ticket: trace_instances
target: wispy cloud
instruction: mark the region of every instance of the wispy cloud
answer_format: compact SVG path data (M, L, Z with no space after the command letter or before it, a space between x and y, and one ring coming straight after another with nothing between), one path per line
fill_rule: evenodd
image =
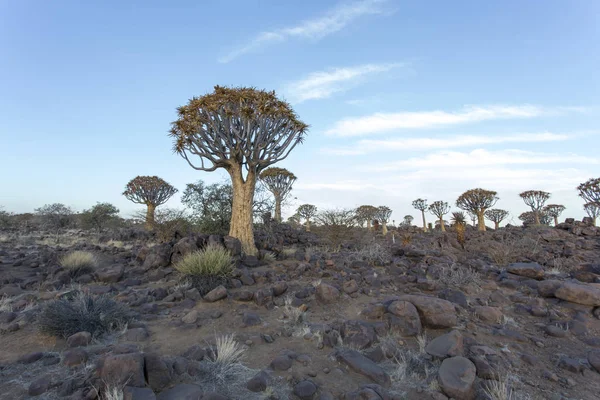
M283 91L293 103L300 103L312 99L320 99L329 97L335 93L343 91L355 85L368 76L386 72L405 65L401 63L387 63L383 64L366 64L358 66L341 68L337 68L327 71L323 71L311 73L305 78L288 84L284 87Z
M576 135L559 134L547 132L541 133L525 133L500 136L482 135L462 135L432 138L413 137L398 139L388 139L376 140L366 139L360 140L354 145L349 147L331 148L320 149L322 153L337 155L358 155L376 152L397 151L414 151L423 150L446 149L473 146L513 143L531 143L565 141L574 138Z
M570 112L581 112L582 108L570 107L545 108L540 106L526 104L524 105L511 105L469 106L455 112L440 111L405 112L391 113L376 113L368 116L343 119L334 124L332 128L326 131L326 134L344 137L367 135L405 129L420 129L485 121L503 119L540 117L545 115L558 114Z
M505 165L521 164L519 165L568 163L571 164L600 164L600 159L572 154L550 154L519 150L513 149L507 150L491 151L483 149L477 149L470 152L464 152L446 151L430 154L424 157L416 157L375 166L366 166L363 168L374 171L387 171L423 168L433 168L437 169L474 167L479 168L486 166Z
M249 53L269 45L286 41L291 38L310 39L320 39L341 30L358 18L363 16L370 15L382 14L386 12L384 5L389 0L362 0L349 3L343 4L331 10L322 16L304 21L297 25L260 33L252 39L246 44L232 51L218 60L220 63L227 63L244 54Z

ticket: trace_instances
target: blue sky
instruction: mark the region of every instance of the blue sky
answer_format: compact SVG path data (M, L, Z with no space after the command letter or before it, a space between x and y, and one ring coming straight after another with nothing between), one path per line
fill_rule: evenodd
M362 204L389 205L397 222L406 214L418 215L409 203L416 197L453 202L461 192L477 186L499 191L499 206L516 216L526 208L517 194L522 190L539 189L554 193L551 202L567 205L566 214L582 218L582 204L573 187L600 174L599 140L600 82L600 1L402 1L398 0L326 1L101 1L4 1L0 2L0 169L3 175L0 202L8 211L26 212L47 203L62 202L80 211L100 201L113 202L126 215L139 208L121 196L125 184L136 175L158 175L181 190L194 181L218 182L228 177L222 172L205 173L191 169L184 160L172 153L168 129L175 116L175 108L219 85L245 85L277 91L311 127L305 143L279 164L298 175L292 204L313 203L320 207L354 207ZM166 206L180 208L179 193Z

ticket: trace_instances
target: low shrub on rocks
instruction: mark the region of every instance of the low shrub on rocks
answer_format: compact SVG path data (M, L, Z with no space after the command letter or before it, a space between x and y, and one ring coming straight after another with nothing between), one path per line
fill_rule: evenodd
M208 246L202 250L190 253L186 255L173 266L181 273L185 274L194 287L197 288L201 295L204 295L219 285L226 285L234 269L234 264L231 255L228 250L219 246Z
M71 278L76 278L85 274L92 273L98 262L95 255L86 251L74 251L67 254L60 259L59 263L64 269L68 271Z
M38 322L40 331L47 334L66 338L78 332L85 331L91 333L92 337L96 338L113 331L122 329L132 319L126 307L107 297L103 296L95 297L85 293L79 292L70 297L54 300L46 304L38 317Z

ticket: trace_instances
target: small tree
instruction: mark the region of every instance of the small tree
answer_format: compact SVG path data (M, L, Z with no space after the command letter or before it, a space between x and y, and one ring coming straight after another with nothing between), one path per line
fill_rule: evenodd
M260 174L260 178L271 192L272 192L275 199L275 220L280 223L282 222L281 211L282 203L291 191L293 183L297 180L296 176L288 170L281 168L272 167L266 169Z
M561 205L553 204L549 204L551 205L548 205L543 208L543 212L554 219L554 225L557 226L558 224L558 219L562 213L566 208L565 206Z
M11 228L12 224L12 214L6 211L1 207L0 208L0 229L7 229Z
M540 225L540 215L543 208L547 200L551 197L550 193L538 190L530 190L520 193L520 197L524 200L525 204L529 206L534 214L535 220L535 224Z
M321 225L324 233L334 249L339 249L345 240L351 239L351 228L355 225L356 219L355 210L351 209L332 209L320 212L316 218Z
M387 235L388 230L387 227L387 223L392 213L392 211L389 207L385 206L381 206L377 208L377 213L376 211L375 217L382 225L382 233L384 236Z
M456 232L458 242L461 246L463 250L465 249L466 237L465 238L466 224L466 216L464 212L458 211L460 212L453 212L451 221L453 225Z
M429 207L429 211L438 218L440 228L442 232L446 232L443 216L449 213L450 207L447 202L439 201L434 201Z
M499 229L499 226L502 221L509 215L509 212L505 210L501 209L490 209L485 212L485 217L486 217L495 224L494 227L495 230Z
M299 206L296 213L301 217L305 219L306 223L306 231L309 232L310 230L310 222L313 217L317 214L317 207L313 205L309 204L305 204L300 206Z
M371 226L372 222L375 218L375 215L377 211L377 207L369 205L362 205L355 210L356 218L361 227L365 221L368 228L366 229L371 230Z
M587 181L579 185L577 188L579 196L587 203L593 203L600 204L600 178L592 178Z
M532 211L527 211L529 212L524 212L520 214L518 218L527 226L528 225L549 225L552 219L549 215L542 211L537 214ZM540 224L538 224L536 220L536 215L538 216Z
M156 176L137 176L128 183L123 194L127 199L137 204L144 204L147 206L146 219L145 225L148 230L152 230L154 226L155 214L156 207L166 203L178 190L162 179Z
M44 228L55 232L57 244L59 239L59 234L61 230L70 226L73 222L73 213L72 209L60 203L54 203L45 205L34 210L40 219L41 223Z
M481 232L486 230L484 214L486 210L494 206L498 199L497 192L478 188L472 189L465 192L456 200L456 206L468 212L472 212L476 214L478 218L478 228Z
M178 108L178 119L172 123L171 135L174 140L174 151L184 158L193 169L211 172L219 168L225 169L230 175L233 187L233 200L232 215L229 234L239 239L245 253L255 255L257 251L254 241L252 207L257 178L264 169L286 158L294 147L303 141L308 125L300 121L289 104L278 99L273 91L269 92L246 87L230 88L215 86L214 92L198 97L194 97L185 105Z
M595 226L596 226L597 218L600 214L600 204L598 203L588 203L584 205L584 209L590 218L592 218L593 224Z
M414 217L410 215L405 215L403 218L403 225L408 226L412 226L412 223L414 219Z
M477 226L477 221L478 219L477 214L469 211L467 211L467 214L468 216L471 220L472 224L474 227ZM466 219L465 220L465 225L466 223ZM464 217L466 218L466 216Z
M81 215L82 221L84 226L95 229L100 233L107 225L117 217L119 210L113 205L109 203L98 203L89 210L84 210Z
M412 204L414 208L421 211L422 215L423 227L423 229L426 233L427 229L427 225L425 215L425 211L428 207L427 200L425 199L420 199L420 198L413 201Z

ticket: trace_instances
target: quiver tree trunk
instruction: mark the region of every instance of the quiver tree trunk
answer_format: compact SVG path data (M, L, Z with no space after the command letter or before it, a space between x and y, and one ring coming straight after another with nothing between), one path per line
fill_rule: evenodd
M146 215L145 228L148 230L152 230L154 229L155 221L155 212L156 206L153 204L148 203L147 206L147 211Z
M497 230L499 229L499 223L498 221L494 221L494 229Z
M446 231L444 222L443 217L439 219L440 228L442 232L445 232Z
M282 201L281 200L281 196L275 196L275 220L277 223L281 223L282 222L281 211L281 205Z
M559 224L558 219L558 217L556 216L554 216L554 226L557 226ZM595 226L595 223L594 224Z
M253 201L256 183L256 174L252 171L249 172L245 182L242 176L242 172L240 166L234 165L228 169L232 180L233 194L233 200L231 221L229 235L240 240L244 253L248 255L257 255L257 250L254 240L253 227Z
M382 233L385 237L387 235L388 231L387 227L387 223L385 222L383 222L382 225Z
M535 225L539 225L541 224L540 219L540 212L538 211L534 211Z
M486 231L485 219L484 215L484 211L479 211L477 212L478 224L478 230L481 231Z
M423 229L426 233L427 231L428 230L426 221L425 216L425 212L426 211L422 210L421 209L422 213Z
M310 221L308 218L306 221L306 231L309 232L310 232Z
M367 219L367 230L370 231L371 231L372 226L371 223L371 219Z

